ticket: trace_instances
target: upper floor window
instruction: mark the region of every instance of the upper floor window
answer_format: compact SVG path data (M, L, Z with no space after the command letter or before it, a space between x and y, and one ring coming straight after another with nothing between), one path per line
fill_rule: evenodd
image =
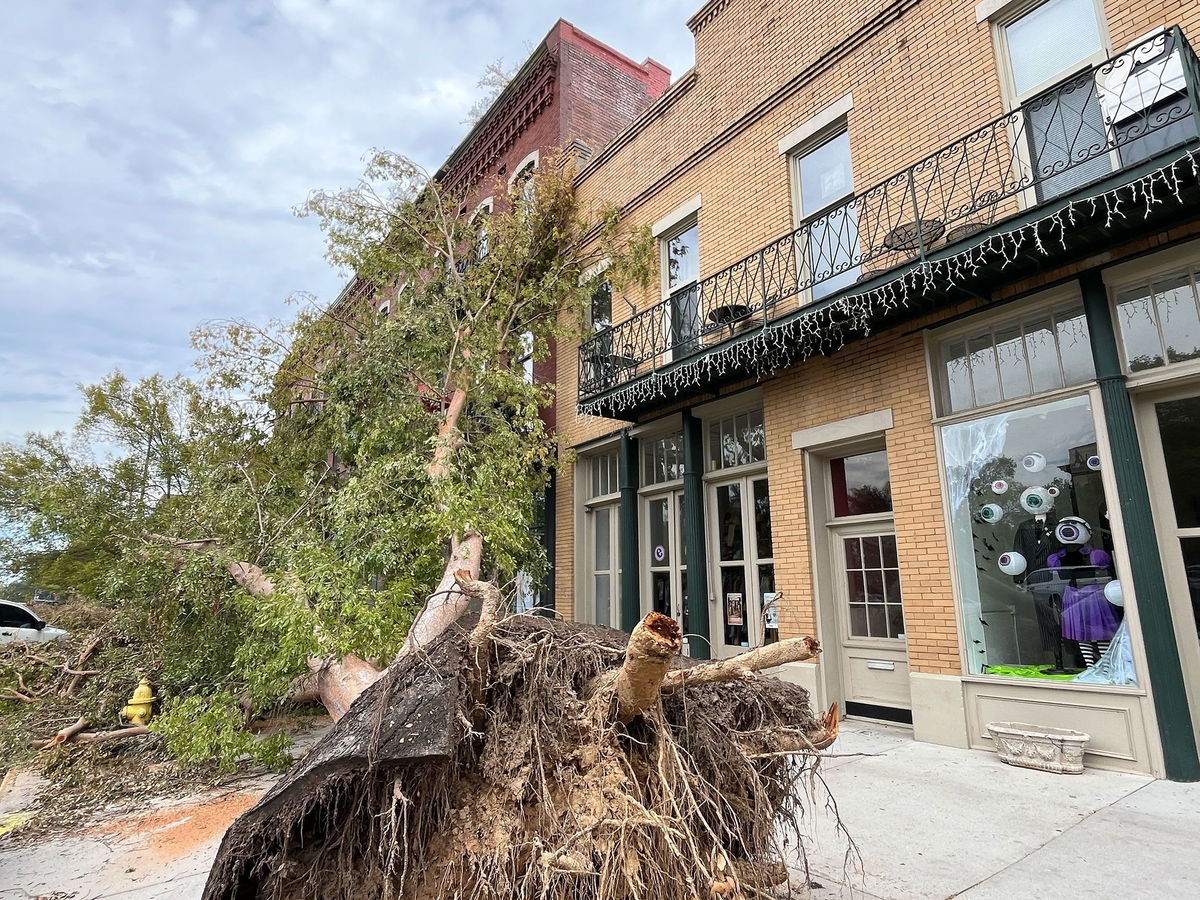
M765 431L762 410L752 410L711 422L709 426L709 470L715 471L765 460Z
M1200 274L1200 267L1192 266L1140 281L1117 292L1116 297L1117 318L1127 367L1132 372L1155 368L1200 357L1200 290L1197 285Z
M938 360L942 413L947 414L1087 382L1095 377L1088 327L1082 307L1076 302L1065 306L1004 321L995 326L943 341L939 348Z
M800 282L812 283L812 299L819 299L853 283L860 273L856 261L860 255L856 210L846 202L854 193L849 137L844 125L835 133L792 154L791 159L793 191L797 219L802 222L797 249Z
M531 201L535 194L535 186L534 175L539 162L540 153L536 150L518 163L509 182L510 193L517 195L523 200L527 202Z
M494 198L486 198L476 209L471 219L475 230L475 258L480 261L488 255L490 248L490 238L488 218L494 209Z
M699 231L698 222L694 219L671 235L662 239L664 276L668 293L672 293L695 282L698 278L699 270Z
M643 486L658 484L682 478L684 473L684 464L682 431L643 440L643 453L642 482Z
M1002 27L1013 88L1018 99L1023 99L1056 82L1064 75L1104 58L1105 52L1096 0L1048 0Z
M1112 162L1106 150L1110 140L1098 87L1092 73L1080 71L1105 59L1107 55L1097 0L1049 0L998 27L996 33L1006 67L1010 103L1014 108L1076 73L1069 83L1056 88L1050 101L1029 104L1022 115L1023 138L1017 148L1018 160L1029 168L1022 176L1036 181L1036 197L1039 202L1064 194L1111 172Z
M608 328L612 325L612 288L609 282L605 281L600 283L592 294L589 305L589 320L594 330L598 332Z
M521 336L522 352L521 356L517 359L517 365L522 369L525 381L533 385L535 379L534 372L534 336L532 332L523 332Z

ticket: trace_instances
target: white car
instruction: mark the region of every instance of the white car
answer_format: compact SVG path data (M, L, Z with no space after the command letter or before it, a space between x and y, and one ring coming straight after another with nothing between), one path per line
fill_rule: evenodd
M19 642L46 642L67 637L68 631L48 625L43 621L28 607L23 604L10 601L0 600L0 645Z

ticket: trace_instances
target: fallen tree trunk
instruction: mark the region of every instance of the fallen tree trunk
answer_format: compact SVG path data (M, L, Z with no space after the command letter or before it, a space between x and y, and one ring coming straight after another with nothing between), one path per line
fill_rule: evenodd
M832 739L836 724L813 716L803 687L746 673L816 652L815 642L781 642L781 649L745 656L746 662L698 664L678 657L678 625L649 616L630 636L597 627L527 615L498 617L482 584L460 576L459 588L484 606L479 621L457 622L419 652L400 656L301 762L227 832L205 888L205 900L398 897L402 900L511 900L533 896L550 900L615 900L634 897L692 900L732 884L760 888L781 880L782 838L798 839L802 778Z

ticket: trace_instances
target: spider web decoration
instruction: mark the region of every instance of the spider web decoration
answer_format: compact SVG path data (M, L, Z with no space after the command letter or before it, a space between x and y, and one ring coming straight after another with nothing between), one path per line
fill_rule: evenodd
M654 401L669 401L706 382L732 374L752 375L760 380L817 355L837 353L849 340L869 336L872 323L935 291L961 284L986 266L999 263L1001 270L1029 251L1048 257L1051 244L1066 247L1067 234L1077 225L1077 213L1086 212L1091 220L1103 214L1105 229L1141 210L1144 218L1169 199L1182 204L1183 172L1200 180L1200 150L1190 150L1172 162L1130 182L1089 198L1073 201L1036 220L993 235L944 259L927 260L885 284L862 293L849 295L783 321L767 322L755 332L660 371L653 371L599 398L577 403L579 416L606 417L618 415L624 409Z

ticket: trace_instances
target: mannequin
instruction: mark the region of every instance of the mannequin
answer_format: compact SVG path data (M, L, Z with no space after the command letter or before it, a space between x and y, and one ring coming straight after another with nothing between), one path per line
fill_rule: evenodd
M1014 575L1014 583L1025 587L1033 596L1035 614L1043 650L1052 652L1056 662L1050 674L1065 674L1061 619L1062 613L1061 589L1055 572L1048 568L1048 559L1061 548L1054 534L1058 521L1052 509L1045 513L1040 513L1022 521L1017 527L1014 535L1013 550L1025 557L1026 571Z
M1084 519L1074 516L1063 517L1054 531L1063 549L1050 555L1047 561L1047 567L1058 573L1066 584L1062 589L1062 636L1078 644L1085 663L1090 667L1105 652L1120 623L1119 609L1106 599L1104 587L1114 577L1112 556L1105 550L1091 548L1091 527Z

